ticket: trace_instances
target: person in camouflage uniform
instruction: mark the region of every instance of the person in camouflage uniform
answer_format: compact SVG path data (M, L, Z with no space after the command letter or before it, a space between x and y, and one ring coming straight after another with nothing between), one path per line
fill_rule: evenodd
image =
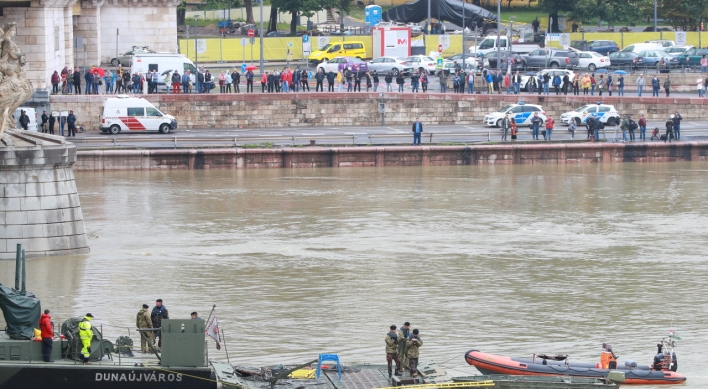
M143 304L142 309L138 313L136 319L136 327L139 329L146 329L152 328L152 322L148 310L149 306L147 304ZM147 350L147 346L148 342L152 345L152 333L148 331L140 331L141 335L141 352L146 354Z
M398 354L401 359L403 369L408 369L409 364L407 354L407 341L410 337L411 333L410 332L410 322L405 322L403 326L399 328L398 333L399 342L398 345Z
M152 328L159 329L156 331L154 336L158 343L157 342L158 347L161 347L161 340L162 340L160 328L162 319L169 319L168 311L166 307L162 303L162 299L156 299L156 305L153 309L151 315L151 319L153 326Z
M418 372L417 368L419 356L419 349L423 344L423 342L419 335L418 329L414 329L410 337L407 341L407 355L409 362L409 370L411 377L417 377L419 372Z
M401 365L400 360L398 354L398 344L399 340L395 325L390 325L390 331L386 335L385 339L386 349L386 356L388 367L388 374L390 379L392 376L392 361L395 361L396 365L395 376L401 376Z

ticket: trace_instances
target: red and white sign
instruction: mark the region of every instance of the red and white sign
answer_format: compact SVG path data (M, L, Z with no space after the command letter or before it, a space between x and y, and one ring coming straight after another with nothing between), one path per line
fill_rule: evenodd
M249 29L248 32L248 36L250 37L254 37L255 35L255 31L253 29Z
M206 335L210 337L215 340L217 350L220 350L220 335L216 316L214 316L206 328Z
M372 47L373 45L372 56L374 59L385 56L396 57L406 57L411 55L411 29L408 27L398 27L386 26L382 27L376 26L372 28Z
M442 44L439 44L438 47L438 52L441 53L442 53L444 49Z

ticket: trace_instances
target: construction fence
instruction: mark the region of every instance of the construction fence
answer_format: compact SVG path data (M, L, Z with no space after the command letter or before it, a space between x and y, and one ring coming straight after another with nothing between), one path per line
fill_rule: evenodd
M194 61L196 52L199 62L230 62L249 63L260 59L260 38L235 37L237 38L214 38L196 39L181 39L179 43L181 53ZM708 46L708 32L627 32L623 33L600 32L596 33L570 33L570 40L610 40L615 42L622 48L635 43L640 43L652 40L671 40L679 44L683 38L686 44L698 47ZM269 37L264 39L264 59L270 61L302 61L307 59L303 55L301 37ZM460 53L464 50L461 35L422 35L411 39L412 47L425 47L425 54L436 52L442 47L442 56L445 57ZM331 42L362 42L366 48L367 58L372 58L372 36L310 36L312 52ZM469 47L472 43L469 37L465 46ZM553 41L550 46L558 46L558 41Z

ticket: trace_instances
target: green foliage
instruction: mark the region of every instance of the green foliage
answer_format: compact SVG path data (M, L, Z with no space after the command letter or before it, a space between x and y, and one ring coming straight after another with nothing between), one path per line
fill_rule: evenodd
M269 142L264 142L266 143L256 144L245 144L240 147L246 149L266 148L274 148L275 146L273 143Z
M297 26L296 21L298 15L308 17L312 17L315 12L328 8L337 8L347 13L352 0L271 0L272 6L278 8L280 12L287 12L291 13L292 17L290 28L291 35L295 34Z
M611 25L621 22L632 24L642 20L648 5L653 0L635 0L631 1L623 0L576 0L576 4L570 14L573 19L588 22L599 18Z
M240 8L242 5L239 0L206 0L204 5L204 9L209 10L225 10L233 8Z
M700 20L708 18L708 0L660 0L658 6L660 16L669 21L672 26L676 28L680 28L688 31L697 29L700 24Z

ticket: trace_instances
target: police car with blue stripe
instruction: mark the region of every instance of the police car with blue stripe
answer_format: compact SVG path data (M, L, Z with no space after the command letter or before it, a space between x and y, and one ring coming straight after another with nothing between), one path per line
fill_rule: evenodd
M531 126L531 120L533 117L535 112L538 112L538 116L542 119L542 123L546 121L545 111L543 110L542 106L521 103L508 105L495 112L486 115L483 120L485 125L492 126L501 127L502 119L508 114L515 119L517 126Z
M585 105L573 111L563 113L560 117L560 122L563 124L568 125L571 120L575 120L577 125L585 125L590 116L598 117L600 121L606 125L613 126L620 123L620 115L613 105L608 105L599 103L593 104Z

